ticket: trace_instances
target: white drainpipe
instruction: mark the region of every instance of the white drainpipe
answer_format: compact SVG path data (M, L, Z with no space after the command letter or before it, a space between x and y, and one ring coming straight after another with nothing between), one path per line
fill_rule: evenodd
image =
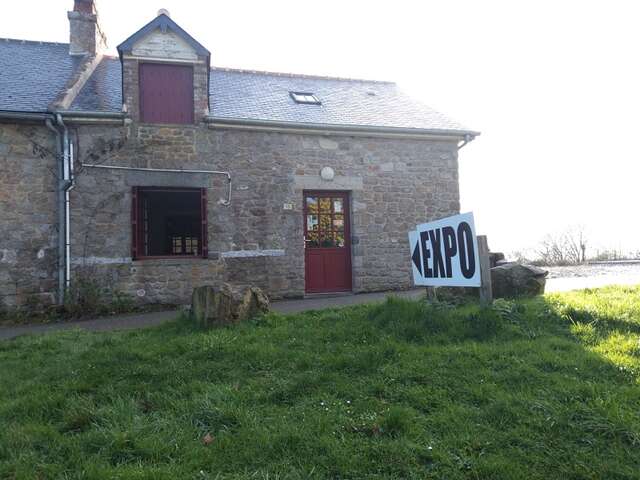
M96 164L90 164L82 163L81 167L86 168L90 168L114 170L134 171L145 172L179 173L192 174L224 175L227 179L228 187L228 191L226 200L221 200L220 204L227 206L231 206L232 186L232 180L230 172L226 171L205 170L191 169L178 169L156 168L133 167Z
M70 228L71 224L70 219L70 191L75 187L74 166L74 153L73 142L68 142L68 171L69 175L67 184L68 186L65 191L65 214L66 218L65 233L65 260L66 282L66 288L70 288L71 276L71 252L70 248L71 244L70 235Z

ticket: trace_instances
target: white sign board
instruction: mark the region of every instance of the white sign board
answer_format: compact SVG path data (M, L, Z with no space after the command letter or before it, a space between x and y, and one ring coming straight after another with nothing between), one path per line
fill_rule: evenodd
M420 286L443 286L480 287L481 283L480 266L473 214L466 213L418 225L415 231L409 232L412 271L415 285Z

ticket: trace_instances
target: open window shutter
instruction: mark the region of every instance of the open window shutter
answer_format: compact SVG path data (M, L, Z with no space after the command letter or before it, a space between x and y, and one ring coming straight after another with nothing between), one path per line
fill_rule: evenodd
M135 260L139 255L138 249L139 241L139 226L138 228L139 217L138 198L139 196L138 187L132 187L132 208L131 212L132 232L132 258Z
M203 188L201 191L201 234L202 256L204 258L208 258L208 239L207 216L207 189Z

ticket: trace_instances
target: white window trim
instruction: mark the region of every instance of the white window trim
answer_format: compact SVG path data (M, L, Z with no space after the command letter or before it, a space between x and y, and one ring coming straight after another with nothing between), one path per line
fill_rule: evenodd
M321 102L315 94L309 92L305 92L289 91L290 95L293 100L298 104L315 105L321 105Z

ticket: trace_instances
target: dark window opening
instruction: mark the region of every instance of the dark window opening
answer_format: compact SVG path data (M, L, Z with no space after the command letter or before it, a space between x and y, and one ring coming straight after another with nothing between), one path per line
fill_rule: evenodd
M141 63L139 74L140 120L144 123L167 124L194 124L194 90L193 67L189 66L164 64Z
M152 188L135 187L133 194L133 258L184 256L207 258L206 189L186 189Z

